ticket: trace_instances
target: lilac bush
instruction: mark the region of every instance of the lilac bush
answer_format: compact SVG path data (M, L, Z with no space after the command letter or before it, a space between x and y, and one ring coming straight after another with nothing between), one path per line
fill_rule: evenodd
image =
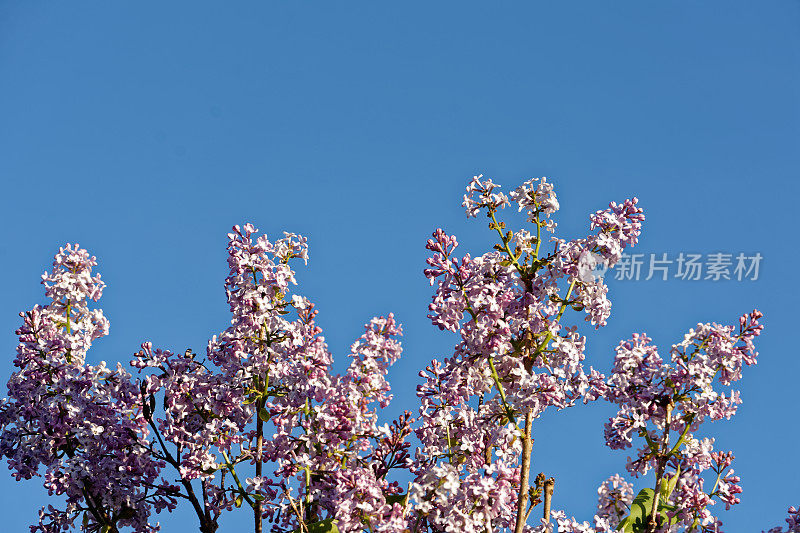
M22 314L15 368L0 408L0 450L17 480L41 477L50 496L60 496L62 506L46 505L30 531L153 532L160 529L153 515L186 501L195 512L201 533L217 532L221 514L243 507L252 513L255 533L267 526L275 533L370 532L709 532L722 532L721 509L738 504L742 487L732 468L733 452L714 449L714 438L696 436L707 423L733 416L741 399L731 386L758 357L753 342L762 329L758 310L741 316L737 325L699 324L663 356L644 333L619 344L608 376L584 365L586 341L574 318L600 329L611 313L607 287L595 269L612 267L638 238L644 217L635 197L590 215L588 236L567 241L553 236L559 204L552 184L545 179L527 181L507 195L492 181L477 175L468 185L463 204L469 217L485 214L498 243L483 255L457 254L458 240L441 229L432 232L425 275L435 289L428 315L433 325L460 335L451 357L432 361L420 372L419 411L382 424L379 413L393 399L387 377L391 365L401 356L401 327L392 315L372 319L350 348L349 365L343 375L332 372L333 358L315 321L315 305L296 291L295 264L309 260L306 239L293 233L271 242L248 223L228 234L229 274L225 281L231 326L211 338L202 357L189 350L170 351L145 342L129 364L136 371L85 362L93 341L108 334L109 322L95 305L104 289L94 258L77 245L60 248L51 271L42 277L48 303ZM609 401L619 409L605 425L605 442L612 450L635 450L625 465L630 481L615 473L600 484L594 523L580 522L555 508L556 479L531 471L534 421L545 413L596 400ZM508 230L498 215L512 205L527 216L528 229ZM792 506L785 527L773 527L768 533L800 532L800 515ZM634 482L652 470L655 478L635 492Z

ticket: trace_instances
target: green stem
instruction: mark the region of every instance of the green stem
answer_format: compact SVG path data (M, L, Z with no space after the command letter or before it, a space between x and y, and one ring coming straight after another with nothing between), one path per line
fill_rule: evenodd
M506 412L506 416L508 417L509 421L519 428L516 423L515 416L512 409L507 401L505 392L494 364L493 357L490 356L488 359L494 383L498 390L503 405Z
M667 460L668 459L675 454L680 446L684 441L685 438L688 433L690 427L694 417L693 415L689 415L685 422L686 425L681 435L678 440L675 444L670 450L667 456Z
M577 280L573 279L570 285L567 293L561 305L554 322L559 322L567 306L567 302L569 299L573 290ZM544 339L531 356L534 359L546 349L549 342L553 337L552 331L548 330Z
M227 468L231 473L237 486L241 494L245 500L251 507L251 508L255 509L255 504L254 502L247 493L242 485L236 472L235 467L224 450L220 450L225 461Z
M66 309L66 331L68 335L71 334L71 301L72 300L68 299ZM66 358L68 363L71 363L71 349L69 348L67 349Z
M517 269L520 273L524 273L524 268L519 264L518 259L511 250L508 244L506 237L502 232L500 224L497 220L495 216L494 211L490 211L489 215L493 223L493 227L498 233L502 242L506 252L509 257Z
M663 478L665 471L667 462L671 454L671 449L669 452L669 442L670 428L672 417L671 417L673 406L671 398L665 408L666 412L664 427L663 443L661 447L661 454L658 460L656 471L656 481L650 514L647 526L647 533L655 533L657 526L657 518L659 503L663 482Z

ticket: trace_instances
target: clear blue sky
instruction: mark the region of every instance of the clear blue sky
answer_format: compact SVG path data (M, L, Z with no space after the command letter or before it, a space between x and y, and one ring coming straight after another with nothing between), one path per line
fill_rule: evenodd
M426 239L437 226L457 234L465 250L482 253L491 238L482 219L467 221L459 202L470 176L481 172L510 188L527 178L547 175L555 182L562 208L558 219L563 237L584 235L588 213L629 196L638 196L647 216L639 253L761 253L764 257L758 282L609 281L613 309L608 328L589 337L590 363L607 372L618 340L644 330L666 349L699 321L731 322L756 306L766 314L758 367L748 369L741 385L744 402L736 419L711 425L720 448L734 450L745 493L738 509L722 515L729 532L748 533L783 522L786 506L800 504L797 458L798 426L797 280L800 274L797 231L800 107L800 5L797 1L433 2L69 2L5 0L0 4L0 272L4 281L0 330L2 384L11 372L20 311L43 301L39 277L60 244L77 241L98 257L107 289L101 304L111 321L111 335L96 344L92 360L126 361L144 339L166 348L203 352L207 338L229 324L224 292L226 233L232 224L250 221L272 236L286 230L309 236L310 267L299 274L302 291L319 305L321 327L340 362L370 316L394 312L405 327L405 355L390 375L396 398L387 415L415 406L416 371L434 356L447 356L456 340L431 326L425 317L431 291L423 275ZM598 483L623 468L626 454L603 448L602 426L611 409L594 404L536 421L533 468L557 477L554 506L587 521L593 514ZM0 476L4 531L24 531L48 498L38 482L18 482ZM193 516L163 517L164 531L195 530ZM249 524L250 514L244 511L223 521L223 532Z

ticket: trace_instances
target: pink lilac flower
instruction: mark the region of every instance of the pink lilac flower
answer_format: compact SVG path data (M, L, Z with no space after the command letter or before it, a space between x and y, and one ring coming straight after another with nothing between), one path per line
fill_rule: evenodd
M705 421L732 417L740 400L738 391L732 390L728 394L718 389L740 379L743 366L755 364L757 357L753 341L764 328L759 322L762 313L755 311L741 317L737 328L715 324L699 324L686 335L683 341L672 347L669 360L664 360L646 335L637 335L619 345L612 373L608 379L606 398L619 406L619 411L605 425L606 444L613 449L632 448L634 438L645 439L634 458L628 458L627 470L634 476L643 475L654 468L658 476L676 479L674 492L669 502L674 508L669 514L677 523L689 526L693 524L708 529L720 523L708 507L719 501L727 508L739 503L740 480L729 467L733 458L732 453L714 452L712 438L698 439L693 435ZM711 488L706 490L705 472L716 474Z
M61 248L43 282L50 303L22 314L15 372L9 381L9 397L0 402L0 450L18 480L41 476L50 494L65 497L64 507L45 506L31 531L54 532L72 528L80 518L86 531L158 531L150 512L174 509L180 497L192 502L203 533L216 532L219 515L247 503L278 532L294 531L302 524L334 520L342 533L416 531L482 533L513 529L517 514L523 447L520 421L604 397L619 407L605 427L606 444L613 449L634 449L626 468L635 478L654 470L662 482L661 530L720 531L721 523L712 511L715 504L738 505L741 481L732 468L733 453L714 451L714 439L695 436L703 422L733 417L742 398L730 387L757 358L754 343L762 328L758 310L740 318L738 327L699 323L664 358L644 333L619 344L609 379L585 364L586 339L564 316L569 307L598 328L610 317L608 290L597 270L614 266L626 248L637 243L644 217L635 197L592 214L589 236L568 241L553 237L545 245L541 229L554 232L559 201L547 178L529 180L507 195L483 175L473 177L463 198L468 218L485 210L500 240L489 253L456 256L457 238L437 228L426 247L432 252L425 275L435 289L428 315L434 326L459 334L451 357L432 361L420 375L418 420L407 411L391 424L380 424L378 412L390 404L389 367L400 358L402 329L392 314L371 319L350 350L348 367L341 376L331 371L333 358L317 323L315 305L296 291L295 259L308 263L307 239L289 232L273 242L249 224L234 227L229 236L226 293L231 313L231 325L208 342L205 360L188 350L176 353L145 342L130 364L141 374L136 380L120 366L88 365L85 357L93 342L109 333L108 320L93 306L106 286L93 270L97 260L76 245ZM615 474L601 484L594 526L553 510L551 519L525 525L524 533L614 531L633 503L633 485ZM506 231L496 214L512 201L526 214L531 230ZM392 477L394 470L409 472L413 479L406 493ZM797 508L789 508L788 533L800 530ZM420 445L411 453L412 433ZM178 478L165 479L168 466Z
M17 332L20 341L14 363L18 369L8 381L8 398L3 401L0 417L3 429L0 450L18 480L42 476L49 494L63 496L67 505L61 509L51 506L41 509L39 525L31 526L31 531L54 532L69 526L82 515L90 532L105 526L116 528L127 526L138 532L157 531L158 525L149 523L151 510L173 509L176 503L167 483L157 479L164 463L151 455L146 421L141 415L141 397L129 374L118 364L111 369L103 362L95 366L85 363L87 353L93 342L108 333L109 323L100 310L90 308L90 302L98 301L105 286L98 274L91 273L97 261L78 246L67 245L56 254L52 271L41 276L50 304L21 314L24 322Z
M604 481L598 489L598 509L594 518L595 524L595 529L599 531L611 531L615 529L619 523L629 512L634 495L633 490L633 485L625 480L617 474L615 474Z
M520 212L525 211L528 213L528 222L542 224L543 227L552 232L555 230L556 224L550 217L554 213L559 210L560 206L558 201L552 184L547 182L547 178L543 177L540 179L531 179L522 184L509 195L510 200L516 202ZM539 214L545 214L544 225L540 219Z
M482 180L483 175L476 175L467 187L462 206L466 208L468 217L474 217L484 208L495 210L502 208L509 204L509 199L503 192L493 192L498 186L489 179Z
M411 432L409 416L391 427L378 425L377 409L386 407L392 398L386 376L390 365L398 359L402 350L397 338L403 332L392 316L373 319L351 349L351 364L342 377L330 373L332 357L316 323L314 305L302 296L290 293L297 280L288 262L296 258L308 261L306 239L290 233L273 243L249 224L235 227L229 238L229 275L225 285L233 317L229 328L209 343L208 356L221 370L220 382L232 384L212 388L226 393L209 399L208 409L215 415L203 423L206 429L226 436L215 441L203 437L203 450L231 451L231 444L237 443L251 463L262 462L272 465L272 484L261 492L264 517L283 527L298 527L297 509L303 507L304 519L336 517L340 532L356 531L369 516L379 525L383 516L392 523L406 523L384 496L400 490L385 478L391 469L408 468L406 436ZM258 457L256 433L249 428L259 405L272 428L272 435L262 441L262 454ZM205 464L196 468L198 475L203 475ZM232 489L222 506L237 492ZM231 467L218 464L213 469Z
M582 367L586 340L575 328L560 324L566 306L586 309L594 324L603 325L608 312L604 285L579 281L578 263L582 249L612 255L625 246L634 244L643 216L633 200L599 213L591 221L600 234L568 245L559 240L549 256L541 245L541 228L554 231L552 216L559 207L552 185L545 179L527 181L509 196L535 225L535 234L525 230L503 234L493 215L510 201L496 184L477 175L469 185L463 202L470 217L485 209L502 239L494 251L475 257L456 257L457 239L438 228L426 245L432 253L425 274L436 289L428 314L433 324L461 335L452 358L432 362L420 376L426 381L418 389L421 427L415 433L422 444L411 469L417 477L411 491L416 523L437 530L480 531L512 525L518 489L519 439L515 417L525 412L538 419L548 408L565 409L580 400L590 401L604 395L606 385L600 372ZM477 515L470 510L483 507L487 493L493 503L488 512ZM482 478L484 484L478 492L470 480ZM612 251L601 243L617 242ZM562 298L563 284L570 287Z

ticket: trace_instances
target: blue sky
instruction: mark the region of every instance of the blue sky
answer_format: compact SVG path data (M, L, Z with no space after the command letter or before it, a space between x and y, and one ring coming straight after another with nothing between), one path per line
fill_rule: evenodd
M39 278L60 244L77 241L97 256L107 288L101 304L111 321L111 335L95 345L93 360L126 361L144 339L164 348L203 350L207 339L229 323L222 285L226 272L225 236L231 225L248 221L274 237L286 230L308 235L311 260L300 274L300 291L317 303L326 338L340 362L370 316L393 311L404 326L405 355L389 375L396 394L386 419L415 406L416 372L432 358L448 355L456 339L431 326L425 317L431 290L422 274L427 236L438 226L457 234L464 250L482 254L492 239L483 220L467 220L459 203L471 175L482 173L511 189L529 177L549 176L563 205L558 217L561 237L583 236L589 213L630 196L638 196L647 216L638 253L760 253L764 257L757 281L609 281L613 310L608 327L589 336L589 363L607 372L618 340L644 330L666 349L699 321L731 322L755 306L765 313L759 365L748 369L741 385L744 402L734 420L709 426L720 448L733 449L745 492L737 509L721 514L729 532L751 532L783 523L787 506L800 504L800 475L797 468L797 283L800 261L796 240L800 126L800 4L794 1L594 2L378 2L324 3L182 1L121 3L6 0L0 4L0 272L5 283L0 317L1 381L11 373L20 311L43 301ZM611 409L598 403L536 421L533 469L557 477L554 506L589 521L596 503L596 486L610 474L624 470L625 454L604 448L601 428ZM48 497L39 484L0 477L5 531L24 531ZM162 516L165 531L186 530L192 515ZM244 511L223 521L224 532L250 523L250 514Z

